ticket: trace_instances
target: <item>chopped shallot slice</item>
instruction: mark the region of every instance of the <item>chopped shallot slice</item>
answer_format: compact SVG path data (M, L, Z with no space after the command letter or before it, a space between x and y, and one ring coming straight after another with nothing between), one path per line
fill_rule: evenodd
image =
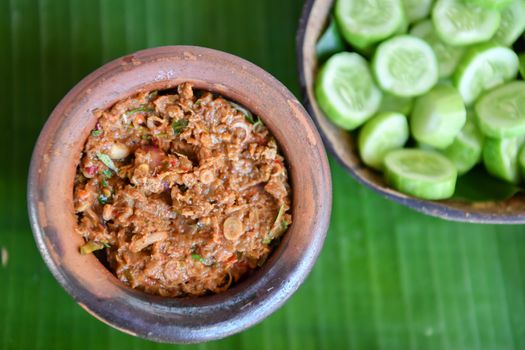
M154 232L156 233L147 234L144 236L134 241L130 244L130 250L135 253L139 252L154 243L164 240L169 237L167 232Z

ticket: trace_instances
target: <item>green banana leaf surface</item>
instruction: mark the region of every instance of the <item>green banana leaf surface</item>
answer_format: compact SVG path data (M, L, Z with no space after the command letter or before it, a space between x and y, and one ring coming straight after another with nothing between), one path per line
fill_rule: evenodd
M71 87L97 67L117 57L148 47L179 44L207 46L237 54L266 69L298 95L299 91L295 53L295 35L303 2L297 0L0 0L0 251L3 257L0 267L0 349L251 349L366 349L525 349L525 231L523 226L499 226L453 223L425 216L387 200L356 182L331 160L334 197L331 225L323 251L311 275L287 304L263 322L240 334L219 341L188 346L158 344L124 334L100 322L77 305L52 277L38 253L30 230L26 206L26 181L30 156L40 129L54 107Z

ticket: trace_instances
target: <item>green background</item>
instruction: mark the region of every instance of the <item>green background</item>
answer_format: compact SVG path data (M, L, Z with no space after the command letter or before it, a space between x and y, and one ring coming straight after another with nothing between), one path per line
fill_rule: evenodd
M0 349L156 349L177 347L152 343L123 334L103 324L82 310L58 285L46 268L35 246L29 226L25 198L28 163L38 133L52 109L72 86L95 68L116 57L144 48L170 44L188 44L212 47L239 55L263 67L287 85L295 94L299 93L295 59L295 34L302 5L302 0L94 0L0 0L0 89L1 109L0 146L0 245L10 253L7 266L0 266ZM386 200L359 185L332 160L334 195L332 222L325 246L316 266L306 282L284 307L260 324L239 335L211 343L184 347L194 349L244 348L251 349L525 349L525 236L521 226L487 226L452 223L424 216Z

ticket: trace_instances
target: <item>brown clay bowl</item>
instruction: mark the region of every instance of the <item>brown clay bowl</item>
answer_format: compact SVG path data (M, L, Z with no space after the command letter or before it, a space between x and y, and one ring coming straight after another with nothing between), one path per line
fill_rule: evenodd
M325 145L347 172L360 182L387 198L423 213L433 216L455 221L486 223L520 224L525 222L525 198L524 194L519 194L508 200L495 202L470 203L452 200L432 201L418 199L399 192L387 186L382 175L366 167L361 161L358 155L355 141L350 133L332 124L317 104L313 87L318 68L315 46L327 25L335 0L307 0L304 6L297 35L297 58L300 80L305 106L317 125Z
M50 116L41 133L33 153L28 184L28 202L31 224L38 247L47 265L60 284L81 306L98 319L124 332L159 342L192 343L222 338L240 331L262 320L282 305L297 289L308 275L322 247L328 226L331 207L331 179L326 156L320 137L307 113L291 93L271 75L254 65L238 57L210 49L186 46L172 46L144 50L110 62L86 77L66 95ZM161 89L178 85L185 81L192 81L196 87L218 93L244 105L261 117L277 139L288 163L293 193L292 214L296 218L276 250L264 266L248 278L221 294L195 298L166 298L149 295L126 286L110 273L95 256L81 256L78 251L83 239L74 232L76 218L72 206L73 180L83 145L96 120L91 111L97 108L104 108L141 90Z

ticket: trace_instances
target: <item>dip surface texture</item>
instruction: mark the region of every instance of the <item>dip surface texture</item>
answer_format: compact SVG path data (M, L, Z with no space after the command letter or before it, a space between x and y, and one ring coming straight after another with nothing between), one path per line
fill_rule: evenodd
M242 107L210 92L194 90L191 84L185 82L174 89L141 93L115 104L107 110L97 112L98 122L87 139L79 164L74 189L74 203L78 218L77 230L87 242L79 249L83 255L98 250L105 254L110 268L119 279L128 285L148 293L171 297L194 296L224 291L232 284L263 264L292 221L290 213L290 190L285 162L272 135L260 120Z

